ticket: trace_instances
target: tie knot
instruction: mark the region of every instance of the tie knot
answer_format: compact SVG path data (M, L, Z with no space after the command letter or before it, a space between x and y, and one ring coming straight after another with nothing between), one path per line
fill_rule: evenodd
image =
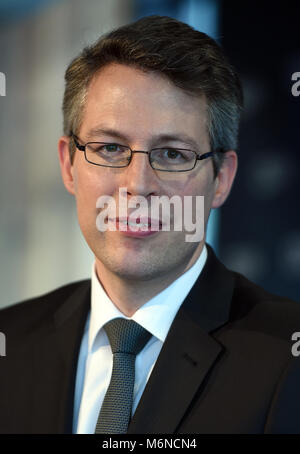
M109 339L110 345L111 345L112 353L130 353L136 355L140 352L150 338L152 334L134 321L123 318L117 318L112 320L104 325L104 329Z

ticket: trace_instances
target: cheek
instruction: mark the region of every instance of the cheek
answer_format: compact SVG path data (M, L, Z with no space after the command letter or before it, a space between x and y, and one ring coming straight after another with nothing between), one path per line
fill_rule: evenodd
M75 193L76 197L82 204L86 204L87 206L91 206L91 204L96 208L96 202L98 198L102 195L111 195L113 190L114 184L114 178L107 178L96 166L95 168L90 166L89 167L83 166L85 167L77 169L74 180L75 180Z
M205 172L191 173L186 179L181 182L179 180L177 187L177 191L178 195L186 196L187 195L198 196L196 195L204 196L208 196L213 192L214 186L213 177L209 173Z
M89 171L89 172L78 171L75 180L75 193L78 217L79 222L82 227L87 226L96 226L96 220L99 210L96 206L98 198L103 195L111 195L112 185L112 179L102 179L100 175L94 172Z
M195 201L197 196L204 196L204 221L206 225L208 219L212 204L214 196L215 190L215 184L213 179L213 175L208 172L202 172L192 175L185 183L181 185L180 189L178 192L182 198L185 196L193 196L193 212L197 203ZM199 202L198 208L202 205L202 202Z

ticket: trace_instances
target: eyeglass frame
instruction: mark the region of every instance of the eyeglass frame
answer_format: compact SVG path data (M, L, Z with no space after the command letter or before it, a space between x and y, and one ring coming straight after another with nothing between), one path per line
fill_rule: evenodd
M131 162L134 153L143 153L148 155L150 167L154 170L165 172L186 172L190 171L194 169L196 165L198 160L203 160L212 156L217 152L226 152L220 148L219 149L204 153L200 155L194 150L180 148L174 147L161 147L152 149L147 151L143 150L133 150L128 146L122 145L115 142L100 142L94 141L86 142L83 146L78 142L79 138L71 131L70 135L73 139L76 147L79 151L83 151L85 156L86 161L91 164L103 167L116 168L125 168L129 166ZM186 151L190 151L194 153L196 157L194 162L194 166L190 169L182 170L169 170L159 169L153 168L150 158L150 155L152 151L163 149L164 148ZM129 159L128 164L120 166L113 166L101 164L97 164L88 160L86 153L86 146L90 144L104 144L111 145L109 144L119 145L130 150L131 154Z

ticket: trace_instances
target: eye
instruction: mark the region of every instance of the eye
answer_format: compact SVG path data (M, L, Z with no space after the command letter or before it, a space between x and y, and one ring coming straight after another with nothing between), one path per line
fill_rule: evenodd
M89 146L89 148L92 152L97 153L104 153L108 154L119 153L124 151L124 147L118 144L112 143L90 143Z
M192 152L188 150L171 148L165 148L160 150L160 155L162 159L169 161L179 162L188 161L192 159L193 159L193 152Z
M104 151L110 153L114 152L118 152L123 151L123 147L117 144L110 143L108 144L103 144L102 149Z
M164 151L163 149L164 155L165 157L172 160L172 159L176 159L177 157L181 155L181 154L178 150L174 149L165 149Z

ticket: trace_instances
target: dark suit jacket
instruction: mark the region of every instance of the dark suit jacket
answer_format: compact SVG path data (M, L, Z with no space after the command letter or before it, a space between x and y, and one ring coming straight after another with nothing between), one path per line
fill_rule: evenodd
M231 433L300 433L300 359L291 354L291 334L300 330L300 304L271 295L239 274L227 270L217 259L208 246L208 260L200 276L177 313L129 427L128 433L194 434ZM0 331L6 335L6 357L0 357L0 433L72 433L74 390L78 355L85 322L90 306L90 279L70 284L37 298L3 309L0 313Z

